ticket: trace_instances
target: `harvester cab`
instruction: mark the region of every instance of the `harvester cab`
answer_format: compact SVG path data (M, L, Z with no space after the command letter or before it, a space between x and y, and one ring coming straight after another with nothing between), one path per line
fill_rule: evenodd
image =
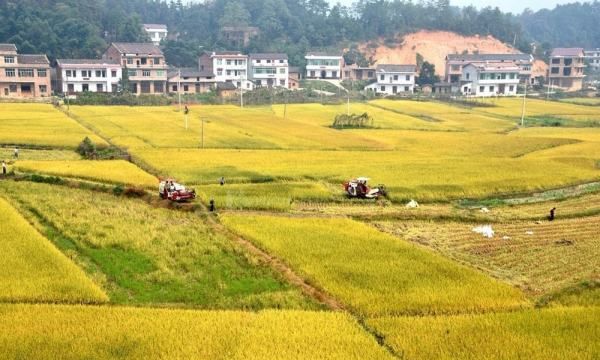
M159 187L159 195L162 199L166 199L177 202L183 202L193 200L196 198L196 193L194 189L189 189L172 179L167 179L160 182Z
M380 185L375 188L371 188L368 186L369 178L364 177L360 177L344 183L344 188L348 197L350 198L367 199L376 199L387 196L387 193L384 185Z

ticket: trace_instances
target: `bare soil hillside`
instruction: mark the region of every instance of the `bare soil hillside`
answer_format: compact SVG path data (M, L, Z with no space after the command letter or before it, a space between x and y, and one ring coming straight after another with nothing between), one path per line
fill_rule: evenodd
M435 64L436 71L439 75L443 75L444 69L444 58L449 54L468 52L469 53L518 53L518 51L510 46L490 36L463 36L452 32L436 31L422 31L412 33L396 39L396 45L393 42L381 40L362 44L358 47L364 52L375 62L381 64L415 64L417 53L421 54L426 61Z

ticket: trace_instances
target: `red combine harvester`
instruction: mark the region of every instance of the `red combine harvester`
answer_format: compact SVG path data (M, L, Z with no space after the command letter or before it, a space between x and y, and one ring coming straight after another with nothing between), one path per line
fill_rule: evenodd
M177 202L182 202L194 200L196 197L196 193L194 189L188 189L184 186L178 183L171 179L166 179L168 180L161 181L159 185L159 195L162 199L166 199Z
M368 199L376 199L387 196L387 192L384 185L380 185L376 188L369 188L368 184L369 178L361 177L347 182L343 185L347 195L349 198Z

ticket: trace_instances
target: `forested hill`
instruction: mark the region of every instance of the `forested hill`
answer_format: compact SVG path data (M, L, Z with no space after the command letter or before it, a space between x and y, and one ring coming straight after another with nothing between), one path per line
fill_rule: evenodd
M184 5L182 1L136 0L2 0L0 4L0 42L15 42L22 52L28 53L43 52L52 58L65 57L95 57L100 55L111 41L140 41L146 38L141 28L141 23L166 23L170 32L179 34L178 41L169 41L164 48L168 60L172 65L188 66L193 65L199 52L209 49L222 49L227 46L220 41L220 29L224 26L254 26L260 29L260 35L251 42L246 51L279 51L288 53L293 64L302 64L304 55L308 49L325 48L339 48L351 42L362 42L377 38L387 38L421 29L447 30L466 35L491 35L524 51L529 51L531 39L525 35L520 21L526 16L543 21L543 14L529 14L519 17L490 8L478 10L473 7L460 8L451 6L449 0L422 1L380 0L358 0L353 7L331 6L324 0L210 0ZM538 31L528 26L529 34L536 40ZM578 24L578 18L570 21L572 26L584 28L584 24ZM597 27L591 26L582 31L593 33L598 31ZM561 38L565 43L570 40Z
M594 2L560 5L551 10L543 10L536 12L526 11L519 17L528 36L534 39L546 48L551 46L572 47L596 48L600 47L600 2L594 0Z

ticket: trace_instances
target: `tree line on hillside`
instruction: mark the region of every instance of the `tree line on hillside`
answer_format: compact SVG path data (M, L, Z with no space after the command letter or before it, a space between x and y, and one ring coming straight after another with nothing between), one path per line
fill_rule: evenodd
M205 50L224 49L228 47L221 37L220 29L225 26L254 26L260 29L260 35L254 38L243 51L252 52L274 51L288 53L291 64L303 66L305 53L311 49L338 49L351 42L366 41L382 38L391 44L395 36L422 29L453 31L465 35L491 35L524 51L530 51L531 39L526 36L522 23L524 18L546 19L543 13L524 13L521 17L489 7L479 10L471 6L462 8L451 6L450 0L432 0L415 2L406 0L357 0L353 6L331 5L326 0L216 0L186 4L181 1L143 0L5 0L0 2L0 42L13 42L25 53L46 52L51 59L63 57L98 57L112 41L143 41L147 39L141 27L142 23L163 23L168 25L171 34L177 34L177 40L165 42L164 50L169 63L176 66L194 66L200 53ZM594 34L598 31L594 26L586 27L573 18L570 24L589 34L573 38L598 39ZM369 62L359 52L355 51L346 58L351 63ZM530 24L526 26L531 37L535 40L538 33ZM599 4L595 3L589 5L597 10Z

